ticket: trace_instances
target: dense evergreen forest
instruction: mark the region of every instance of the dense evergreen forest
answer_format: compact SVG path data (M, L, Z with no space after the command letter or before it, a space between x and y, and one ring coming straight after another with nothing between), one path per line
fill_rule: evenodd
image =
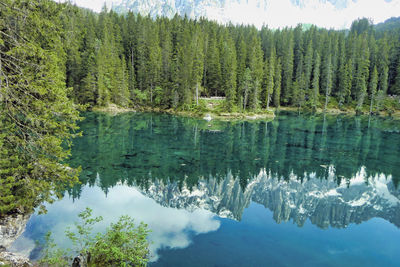
M82 107L106 106L112 103L124 107L157 107L161 109L196 109L199 96L224 96L226 111L255 111L282 106L304 107L313 110L325 108L355 109L362 112L393 111L397 99L391 95L400 95L400 33L397 27L389 27L379 31L366 19L355 21L349 31L324 30L313 26L306 30L301 27L274 30L264 27L259 30L252 26L221 25L205 19L193 20L179 17L154 19L130 13L121 15L105 9L99 14L66 3L61 4L48 0L1 0L0 6L0 216L11 212L28 210L51 197L51 193L58 192L59 186L76 182L78 173L62 162L68 157L71 140L77 130L76 121L80 119L78 110Z
M221 25L205 19L193 20L176 16L171 19L145 17L131 13L120 15L105 8L98 14L69 5L63 8L61 22L65 31L64 42L67 56L66 69L68 87L73 87L72 96L76 102L93 106L105 106L112 103L122 106L150 106L164 108L190 108L198 104L198 96L226 96L226 109L238 111L284 106L306 107L312 109L331 107L340 109L353 108L358 111L373 112L392 107L385 106L385 95L400 95L400 32L394 29L376 31L369 19L361 19L353 23L350 31L339 31L322 29L312 26L305 30L302 26L273 30L265 26L260 30L252 26Z

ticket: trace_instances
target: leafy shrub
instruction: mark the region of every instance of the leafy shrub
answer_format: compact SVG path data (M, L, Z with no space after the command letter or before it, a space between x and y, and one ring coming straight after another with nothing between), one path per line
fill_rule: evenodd
M66 235L72 242L73 248L65 250L58 248L53 239L50 232L45 236L45 243L42 252L42 257L39 262L40 266L70 266L74 256L80 256L82 266L146 266L148 261L149 253L147 237L149 231L146 224L141 223L136 227L132 218L126 215L120 217L116 223L112 223L105 233L93 234L93 226L98 222L102 221L103 217L92 217L92 210L87 208L78 215L79 219L75 224L76 231L73 231L69 228L65 231Z

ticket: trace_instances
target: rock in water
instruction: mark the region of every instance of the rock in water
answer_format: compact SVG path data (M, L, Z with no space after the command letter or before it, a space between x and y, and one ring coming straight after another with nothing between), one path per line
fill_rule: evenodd
M75 257L72 264L72 267L79 267L83 266L81 264L82 260L80 256L76 257Z
M28 267L33 265L29 262L29 259L19 254L5 251L1 252L0 253L0 266L3 265L8 265L20 267Z
M30 214L22 215L24 214L13 214L15 215L8 216L0 219L0 247L8 248L23 232L25 228L26 224L30 217Z
M210 114L206 114L206 115L203 119L207 121L211 121L212 119L211 115Z

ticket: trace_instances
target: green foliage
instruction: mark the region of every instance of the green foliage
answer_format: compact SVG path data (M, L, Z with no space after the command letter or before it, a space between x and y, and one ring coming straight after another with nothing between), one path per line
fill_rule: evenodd
M121 216L118 222L110 226L104 234L100 234L96 236L96 241L91 249L91 264L98 266L146 266L149 252L146 237L148 233L147 225L141 223L137 228L129 216Z
M146 224L140 223L137 227L129 216L121 216L117 222L110 225L104 233L93 233L93 226L104 219L101 217L93 217L91 208L87 208L78 215L79 221L75 223L75 232L69 228L65 231L66 235L72 242L72 249L65 250L58 248L53 239L50 232L46 234L45 243L42 252L42 257L39 263L43 266L66 266L70 264L74 256L81 256L83 266L146 266L149 254L148 243L146 238L149 232Z
M99 14L73 6L69 3L59 4L50 0L2 0L0 7L0 127L0 216L13 212L30 210L45 200L51 201L54 192L60 192L60 188L76 182L79 171L71 169L64 163L69 154L71 140L76 134L79 104L91 107L113 104L120 106L147 106L188 110L200 113L205 109L198 101L200 96L226 96L227 103L218 107L230 111L252 111L269 106L271 100L275 107L282 105L307 106L314 110L321 107L320 95L325 95L326 106L343 109L351 108L363 112L376 110L392 113L399 107L390 95L400 95L400 45L399 32L393 31L375 33L371 24L366 18L354 22L350 32L321 29L312 26L305 30L300 27L271 30L264 26L259 32L254 26L225 26L203 19L196 21L176 16L172 19L143 17L132 13L120 15L105 9Z
M72 138L76 135L77 127L75 122L80 119L77 108L69 97L71 90L66 88L65 79L66 56L60 36L64 34L60 22L60 15L63 11L64 5L59 5L52 1L16 1L4 0L0 6L1 19L0 32L1 39L0 50L0 122L1 126L0 141L0 216L12 212L20 212L29 211L43 201L52 201L53 192L59 192L59 188L77 182L78 170L73 170L65 164L61 164L68 156Z
M42 266L48 266L61 267L70 265L71 259L71 257L67 257L68 253L67 251L57 247L57 246L52 236L51 232L47 232L45 236L45 242L41 252L42 255L40 261L39 259L39 264Z
M103 220L102 216L98 217L92 218L92 211L90 208L86 208L85 210L78 214L79 220L78 222L75 222L76 233L69 228L66 229L66 236L71 240L74 247L73 253L77 255L82 255L87 262L86 257L88 254L94 241L94 239L92 231L95 224Z
M320 107L319 97L324 94L327 107L331 98L337 98L338 108L344 109L356 100L356 108L362 110L369 95L370 73L377 67L377 90L390 94L399 94L399 43L398 32L375 33L370 20L360 19L354 22L350 32L327 30L312 26L305 28L301 26L274 31L264 27L259 31L253 26L227 26L203 19L196 21L176 16L172 19L144 17L129 12L125 15L119 15L111 11L103 10L99 15L68 5L62 15L62 26L66 32L70 32L63 40L67 57L66 64L66 82L74 88L72 94L79 103L87 103L91 106L114 103L120 106L148 106L164 109L192 109L193 100L197 105L200 96L221 96L227 99L226 111L231 111L239 107L241 111L268 108L271 102L274 106L287 105L298 106L304 97L304 104L315 110Z

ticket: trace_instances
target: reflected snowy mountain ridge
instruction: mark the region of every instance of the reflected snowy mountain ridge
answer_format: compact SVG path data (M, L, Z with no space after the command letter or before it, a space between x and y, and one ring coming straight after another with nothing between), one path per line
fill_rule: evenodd
M242 190L238 180L229 171L225 179L219 180L212 177L208 179L200 179L197 186L190 188L184 183L181 187L175 182L168 183L161 181L155 181L146 189L141 189L142 193L153 199L161 205L191 211L198 209L203 209L211 211L221 217L240 220L244 210L252 201L261 204L272 211L275 222L293 221L299 226L303 226L307 219L320 228L328 228L329 226L337 228L344 228L353 223L360 223L375 217L383 218L400 228L400 190L395 188L391 176L377 175L373 177L368 177L363 166L356 176L348 180L342 179L339 185L334 176L334 166L328 166L330 177L322 179L317 178L314 173L306 174L302 182L293 174L287 179L278 179L264 169L247 184L246 188Z

